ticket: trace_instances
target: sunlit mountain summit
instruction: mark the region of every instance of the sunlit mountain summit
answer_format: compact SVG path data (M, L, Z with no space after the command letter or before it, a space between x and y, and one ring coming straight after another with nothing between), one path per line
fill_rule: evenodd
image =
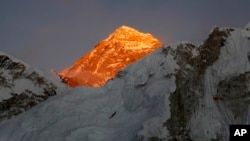
M67 88L45 101L9 120L3 119L0 123L0 141L97 141L229 141L230 129L229 125L236 124L242 125L250 123L250 27L250 23L244 28L214 27L206 39L200 45L196 45L189 42L180 42L167 44L120 70L116 76L110 80L106 82L104 86L99 88L87 87ZM33 103L33 98L39 102L39 96L46 98L49 91L50 82L57 86L55 92L61 90L60 83L52 83L50 75L42 77L42 75L29 75L30 70L22 74L23 65L15 65L17 61L11 57L12 62L3 55L0 61L0 65L3 66L0 82L0 98L4 98L6 92L15 92L12 99L5 102L0 105L0 109L7 109L5 116L12 116L16 110L22 110L23 105L27 103L28 106ZM111 40L116 43L115 38L126 38L121 34L117 34L120 36L110 36L95 47L95 53L90 53L86 55L92 56L99 55L98 66L91 69L86 67L91 75L97 75L102 65L107 71L113 69L107 69L106 56L114 57L106 51L101 52L101 45L106 43L107 49L112 42L104 42ZM119 46L118 43L123 44L119 41L115 46L111 46L112 50L117 50L121 48L140 48L134 46ZM25 97L16 97L24 93L16 91L25 86L30 91L24 91ZM8 110L9 104L15 102L17 98L19 100L17 104L22 106L13 105L14 109ZM77 66L74 72L82 72L82 67L77 71ZM34 88L39 91L34 91L34 96L31 92ZM118 63L126 62L126 58ZM55 94L53 89L49 94ZM125 54L119 53L120 57ZM12 83L11 78L15 78ZM117 51L109 51L113 53ZM108 60L112 63L112 59ZM42 91L44 87L46 91Z
M163 45L161 42L152 35L148 33L142 33L137 30L127 26L122 26L118 28L104 40L100 42L89 52L76 61L73 65L65 69L59 73L60 77L69 85L72 87L80 86L85 85L83 86L99 87L104 85L108 80L113 78L121 69L150 53Z

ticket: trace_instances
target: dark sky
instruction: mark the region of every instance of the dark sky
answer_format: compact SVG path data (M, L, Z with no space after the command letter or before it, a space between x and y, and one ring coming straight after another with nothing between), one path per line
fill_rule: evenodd
M105 38L118 27L122 25L130 26L137 29L142 32L149 32L166 44L178 41L188 41L199 44L206 38L212 28L216 25L222 27L244 27L250 20L250 0L0 0L0 50L15 56L32 65L43 70L47 70L54 69L58 71L72 64L77 59L89 51L101 40Z

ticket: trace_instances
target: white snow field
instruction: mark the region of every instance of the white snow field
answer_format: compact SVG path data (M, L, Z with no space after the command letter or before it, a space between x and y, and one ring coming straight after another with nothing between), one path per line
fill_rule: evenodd
M135 63L122 72L120 73L128 73L124 77L109 81L103 88L93 88L79 87L71 90L66 93L55 96L44 102L36 106L30 110L14 119L0 123L0 140L10 141L14 140L25 141L31 140L42 141L46 140L55 141L61 141L65 140L70 141L78 141L82 140L97 141L126 141L135 139L137 133L149 136L165 136L168 134L166 129L162 127L163 122L170 117L169 106L169 102L168 97L170 93L175 91L175 78L173 77L166 79L164 75L172 73L176 67L177 70L178 66L171 55L164 57L163 54L159 54L159 50L140 61ZM166 62L164 66L156 68L163 62ZM115 112L117 113L112 118L108 118ZM149 76L153 74L153 78Z

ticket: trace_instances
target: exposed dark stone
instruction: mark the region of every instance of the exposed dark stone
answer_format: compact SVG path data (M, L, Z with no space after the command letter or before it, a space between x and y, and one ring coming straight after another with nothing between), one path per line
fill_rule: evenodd
M243 74L238 75L240 76L235 76L230 78L219 82L218 87L217 93L215 97L220 97L219 101L214 99L216 101L224 103L233 113L235 118L243 116L243 115L246 111L250 103L250 91L246 88L248 87L247 85L250 81L250 72L247 72Z
M195 47L194 45L190 44L180 44L174 52L170 51L168 52L173 55L174 55L175 59L176 59L178 64L182 67L176 74L176 82L177 88L175 92L170 95L169 99L171 103L170 106L171 118L166 121L163 126L166 126L170 134L169 141L185 141L183 140L187 141L191 140L189 136L189 132L186 128L186 124L190 117L192 113L192 110L194 107L198 102L198 98L199 96L195 91L201 89L201 83L198 81L193 81L193 78L198 78L197 71L196 73L194 69L191 69L187 66L195 67L195 65L189 63L192 63L194 58L192 58L192 51ZM199 83L198 85L197 82Z
M127 72L123 70L122 70L118 72L116 76L116 77L121 79L122 78L127 74Z
M45 91L43 95L37 95L32 92L33 91L26 90L20 94L12 94L13 96L9 99L4 100L1 102L0 103L0 121L1 121L6 118L11 118L27 110L41 102L56 94L54 89L45 90Z
M165 47L162 48L162 53L165 54L166 57L167 55L168 54L171 47L169 46Z
M32 73L26 76L26 78L27 78L33 81L33 83L34 81L36 85L46 85L45 82L44 78L40 76L37 72L33 71Z
M221 30L217 27L215 27L211 34L209 36L207 40L205 40L204 44L199 47L200 56L197 58L199 63L198 70L200 71L197 73L202 74L204 74L204 72L208 66L210 66L219 58L220 50L221 47L224 46L225 42L225 38L228 37L228 36L233 29Z
M250 52L247 53L248 60L250 63Z
M25 65L20 62L15 62L5 55L0 55L0 88L5 88L9 89L11 97L11 98L3 100L0 103L0 121L1 121L7 118L11 118L29 109L39 103L47 99L47 98L56 94L57 87L53 84L49 82L42 76L36 72L34 71L30 73L26 71L26 69ZM29 90L28 86L25 91L18 93L14 93L13 90L15 82L18 79L24 79L31 82L32 83L40 89L41 89L40 92L34 92Z
M173 55L177 61L177 64L182 67L176 74L176 83L177 87L175 92L170 95L169 99L171 104L170 105L171 117L167 120L163 126L166 126L170 134L169 141L191 141L191 138L189 136L189 131L186 127L189 120L191 118L192 112L196 108L199 103L199 99L201 99L204 94L204 90L203 86L205 70L215 62L219 57L221 47L225 45L225 39L230 33L234 29L220 30L217 26L209 36L207 40L205 40L204 44L198 48L199 53L196 57L192 57L192 50L196 47L191 44L182 44L178 46L176 50L173 51L169 49L162 52L169 53ZM190 65L194 69L188 69Z

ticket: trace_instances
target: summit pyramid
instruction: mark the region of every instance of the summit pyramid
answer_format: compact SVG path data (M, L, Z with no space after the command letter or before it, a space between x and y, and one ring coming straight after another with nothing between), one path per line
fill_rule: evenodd
M84 55L79 59L71 66L65 69L58 74L66 83L72 87L81 86L85 85L83 86L99 87L104 85L108 80L113 78L118 72L129 64L130 64L150 53L163 45L161 42L149 33L142 33L130 27L122 26L117 29L105 39L97 44L91 51Z

